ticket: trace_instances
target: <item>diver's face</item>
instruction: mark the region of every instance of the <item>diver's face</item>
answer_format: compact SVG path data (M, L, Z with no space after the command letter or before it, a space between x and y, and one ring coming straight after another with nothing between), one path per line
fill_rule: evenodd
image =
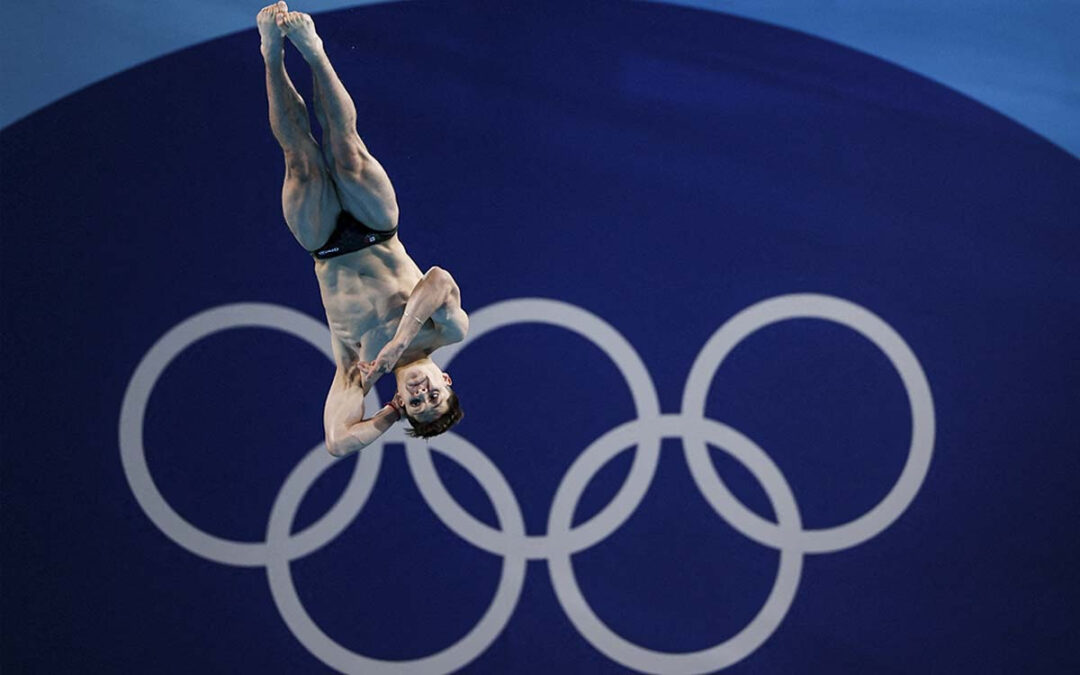
M428 422L437 418L447 411L450 392L451 378L431 362L422 364L411 365L399 371L397 379L398 389L397 393L408 415L420 422Z

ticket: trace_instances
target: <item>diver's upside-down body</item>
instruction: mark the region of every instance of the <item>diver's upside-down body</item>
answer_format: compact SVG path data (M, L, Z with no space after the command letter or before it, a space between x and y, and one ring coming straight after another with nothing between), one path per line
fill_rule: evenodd
M436 266L422 273L398 238L398 207L393 187L382 165L372 156L356 131L356 111L353 101L332 67L309 15L289 10L284 1L262 9L257 16L265 66L271 130L284 151L286 171L281 199L286 223L297 241L315 257L315 270L332 337L337 368L323 411L327 448L332 455L341 456L366 447L405 415L418 436L428 437L444 431L461 419L462 413L449 377L428 358L435 349L462 340L468 329L468 316L461 307L460 292L451 274ZM284 65L285 39L293 44L311 69L314 86L314 112L322 131L321 144L314 139L305 103L291 81ZM364 397L381 375L393 371L398 389L390 404L364 419Z

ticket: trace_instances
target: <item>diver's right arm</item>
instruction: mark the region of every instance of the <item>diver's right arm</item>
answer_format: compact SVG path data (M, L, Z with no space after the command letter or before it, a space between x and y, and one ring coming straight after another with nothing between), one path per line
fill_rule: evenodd
M396 398L370 417L364 419L364 387L355 382L350 382L348 375L344 371L339 370L330 389L324 410L324 426L327 451L335 457L341 457L364 448L371 444L396 423L402 417L400 403Z
M326 443L329 453L335 457L342 457L355 451L359 451L371 444L396 423L401 417L400 411L392 404L387 404L372 417L351 423L336 423L328 425L326 429Z

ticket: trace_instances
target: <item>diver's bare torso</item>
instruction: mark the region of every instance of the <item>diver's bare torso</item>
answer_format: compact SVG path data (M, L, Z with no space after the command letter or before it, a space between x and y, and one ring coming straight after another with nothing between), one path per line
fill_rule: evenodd
M394 337L410 295L424 275L407 252L396 235L387 241L335 258L315 261L315 270L330 330L333 337L335 355L339 369L348 370L358 362L373 361L386 344ZM402 359L415 358L418 353L425 355L445 344L432 322L427 321Z
M376 368L414 370L413 364L423 362L436 348L461 340L467 328L467 316L460 307L459 293L449 274L436 266L423 275L396 236L386 241L333 259L315 261L315 269L332 337L332 346L337 366L323 411L328 450L336 457L363 448L388 429L403 411L392 404L369 418L365 418L365 398L377 377ZM405 405L399 397L397 405Z

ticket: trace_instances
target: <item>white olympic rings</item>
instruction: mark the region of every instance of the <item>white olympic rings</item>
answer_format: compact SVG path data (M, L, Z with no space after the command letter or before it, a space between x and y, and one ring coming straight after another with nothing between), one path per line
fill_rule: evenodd
M272 328L301 338L332 359L327 326L294 310L268 304L234 304L207 310L180 323L158 340L140 362L126 390L120 415L119 436L122 465L135 497L152 522L177 544L206 559L237 566L266 566L272 596L288 627L309 651L327 665L344 673L446 673L459 669L483 653L504 629L516 607L529 558L547 560L556 596L573 625L599 652L639 672L689 675L720 670L748 656L772 635L789 609L798 587L804 554L829 552L853 547L879 534L900 516L915 497L929 469L935 431L933 401L923 369L903 338L875 314L844 299L816 294L792 294L764 300L738 313L715 332L694 362L684 393L680 415L661 415L655 387L643 362L625 338L603 320L576 306L554 300L520 299L498 303L473 313L468 339L436 353L436 360L445 368L458 352L484 334L516 323L544 323L566 328L593 342L612 359L629 386L638 417L602 435L577 457L557 487L544 535L527 535L519 503L505 478L487 456L453 431L433 439L432 446L462 466L478 481L495 507L499 529L484 524L459 505L441 483L427 443L407 438L397 426L364 450L341 497L322 518L295 535L291 531L301 500L320 475L334 463L322 443L310 450L286 480L273 505L264 542L241 542L220 538L196 528L172 509L153 483L143 448L144 417L152 389L170 362L191 344L216 332L241 327ZM865 336L887 356L899 375L912 410L912 436L907 460L894 488L869 512L844 525L804 531L795 498L781 471L763 450L735 429L704 417L707 390L721 363L738 343L765 325L794 318L816 318L842 324ZM489 608L470 632L448 648L423 658L396 661L380 660L358 654L336 643L317 626L302 606L291 576L290 562L312 553L336 538L362 510L380 470L384 444L405 442L408 465L426 503L446 526L476 547L504 557L499 584ZM745 536L781 552L777 579L761 610L742 631L713 647L690 653L663 653L628 642L605 625L588 606L575 577L570 556L604 541L637 509L653 479L662 438L681 438L695 484L715 511ZM738 459L762 485L777 516L776 524L756 514L735 498L716 474L708 455L710 444ZM591 519L574 527L571 520L583 491L595 474L617 454L637 446L630 472L615 497ZM371 409L382 407L373 389L364 402Z

